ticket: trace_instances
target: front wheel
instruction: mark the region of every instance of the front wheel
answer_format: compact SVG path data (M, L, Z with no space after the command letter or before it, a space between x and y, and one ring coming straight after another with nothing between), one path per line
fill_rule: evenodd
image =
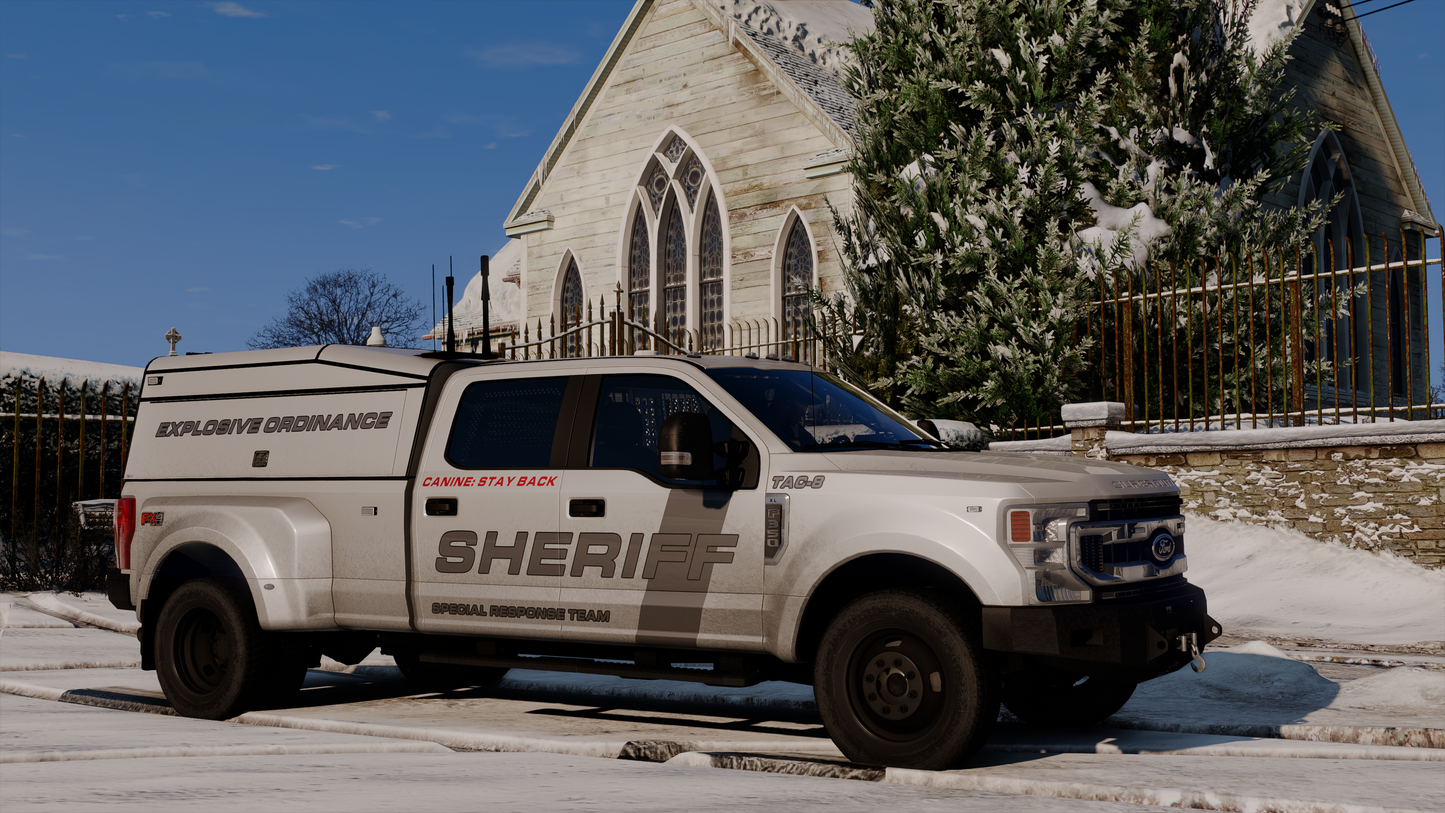
M1003 682L1002 703L1008 710L1025 722L1036 725L1082 728L1096 725L1120 710L1132 696L1137 684L1132 682L1119 682L1055 672L1021 672L1006 676Z
M304 662L295 655L283 639L261 630L245 583L228 580L203 579L184 583L168 597L158 616L156 638L157 672L163 691L174 709L183 716L223 720L250 709L274 704L299 687L306 670Z
M983 745L998 714L998 672L992 657L983 652L978 632L966 622L965 609L929 591L882 591L864 596L843 608L822 637L815 665L815 691L819 712L830 735L850 761L933 771L955 766L972 757Z

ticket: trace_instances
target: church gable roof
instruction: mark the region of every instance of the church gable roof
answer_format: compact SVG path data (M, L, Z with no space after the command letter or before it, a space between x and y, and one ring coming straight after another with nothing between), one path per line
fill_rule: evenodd
M771 78L782 95L790 99L839 147L851 146L856 106L837 77L843 56L840 45L850 31L872 30L871 10L846 0L775 0L771 3L755 3L742 0L690 0L731 42ZM510 233L521 233L514 229L527 216L543 184L562 155L658 0L638 0L607 52L505 221Z
M843 88L839 75L848 56L843 45L851 34L873 31L872 10L849 0L689 0L776 83L781 93L794 101L839 148L851 147L856 125L856 103ZM1421 225L1436 223L1415 167L1387 97L1363 29L1355 19L1351 0L1339 0L1338 8L1356 60L1364 77L1375 115L1388 141L1393 165L1412 205L1404 217ZM508 217L508 227L526 216L541 187L657 0L638 0ZM1259 0L1250 24L1251 43L1257 53L1303 24L1319 0Z
M1412 206L1401 218L1438 231L1439 227L1432 213L1417 171L1386 94L1372 50L1358 21L1351 0L1336 0L1335 4L1326 4L1326 10L1342 24L1350 43L1352 54L1364 80L1373 111L1389 145L1390 158ZM1262 52L1269 44L1290 34L1304 23L1319 4L1318 0L1260 0L1251 19L1251 43L1256 53Z

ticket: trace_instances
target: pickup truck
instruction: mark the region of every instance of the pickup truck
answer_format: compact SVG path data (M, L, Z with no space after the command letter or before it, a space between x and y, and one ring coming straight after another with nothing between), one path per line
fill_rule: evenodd
M112 603L138 613L143 668L155 669L169 702L182 715L215 719L286 703L321 656L354 664L380 646L409 679L430 685L491 685L513 667L743 686L776 679L810 683L829 735L855 762L939 769L965 762L982 746L1003 704L1026 722L1090 726L1120 709L1138 683L1184 667L1220 632L1200 589L1186 582L1185 525L1177 486L1157 471L1083 458L949 450L925 420L915 424L853 386L810 365L754 358L685 355L498 362L464 354L336 345L155 359L146 370L123 493L115 508L116 566L107 585Z

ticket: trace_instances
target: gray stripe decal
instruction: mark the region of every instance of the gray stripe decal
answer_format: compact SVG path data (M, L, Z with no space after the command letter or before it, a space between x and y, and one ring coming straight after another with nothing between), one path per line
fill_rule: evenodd
M655 573L643 573L648 585L640 609L636 642L641 645L695 647L700 631L704 601L709 588L712 566L690 568L689 562L705 553L706 535L721 535L732 493L725 490L675 489L670 492L658 534L687 535L687 555L680 561L672 561L665 557L654 563Z

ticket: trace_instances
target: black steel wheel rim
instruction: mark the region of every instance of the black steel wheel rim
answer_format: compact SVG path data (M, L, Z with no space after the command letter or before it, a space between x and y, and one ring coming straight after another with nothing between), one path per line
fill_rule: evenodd
M231 637L220 618L208 609L192 608L186 612L177 624L175 643L175 660L177 675L188 692L200 696L208 695L218 690L225 680L231 666L232 654Z
M916 634L900 629L881 629L865 635L853 649L849 659L845 678L847 694L852 713L871 733L883 739L902 742L919 739L941 721L941 713L952 687L933 648Z

